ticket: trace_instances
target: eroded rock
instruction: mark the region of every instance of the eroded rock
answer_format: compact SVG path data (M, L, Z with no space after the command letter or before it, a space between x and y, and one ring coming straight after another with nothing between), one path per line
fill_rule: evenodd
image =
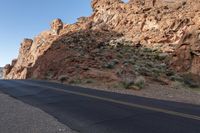
M188 72L188 71L194 74L200 75L200 29L197 27L193 27L193 26L188 29L187 30L184 35L181 39L177 48L174 53L173 58L171 63L172 67L174 67L177 71L182 72Z
M58 35L59 35L61 29L62 31L63 27L63 23L61 19L57 19L53 20L53 22L51 24L51 29L53 33L53 34Z

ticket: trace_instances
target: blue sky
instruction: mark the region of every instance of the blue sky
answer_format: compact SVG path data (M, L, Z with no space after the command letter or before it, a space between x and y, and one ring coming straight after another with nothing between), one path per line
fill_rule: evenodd
M92 0L1 0L0 3L0 59L0 66L4 66L6 64L10 63L13 58L17 58L19 46L23 38L32 38L39 33L44 30L49 29L49 25L51 21L55 18L60 18L66 23L74 23L78 17L85 16L89 16L92 11L90 4Z

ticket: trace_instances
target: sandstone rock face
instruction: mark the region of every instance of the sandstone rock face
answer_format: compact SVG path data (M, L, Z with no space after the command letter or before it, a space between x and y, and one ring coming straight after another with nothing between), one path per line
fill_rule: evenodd
M116 40L116 38L126 38L123 40L128 40L128 44L134 47L141 46L152 49L158 49L163 52L172 55L171 59L168 63L171 67L179 72L190 72L200 76L200 35L199 31L200 25L200 0L131 0L127 3L125 3L120 0L93 0L92 2L93 14L89 17L83 17L79 18L77 23L73 24L65 24L59 19L55 19L51 24L51 29L41 33L32 40L30 39L25 39L22 43L18 59L13 61L11 65L7 65L4 69L4 78L9 79L15 79L38 78L43 79L47 78L51 79L55 79L63 75L70 75L69 76L80 75L90 68L90 72L85 74L91 76L93 72L99 72L104 61L108 61L116 57L114 54L106 50L102 52L103 46L110 44L118 46L117 42L112 44L112 40ZM111 79L117 79L114 74ZM122 42L127 44L127 41ZM84 57L83 59L79 57Z
M92 4L94 11L93 18L93 22L94 28L97 27L97 28L101 26L105 28L111 29L117 32L121 32L134 41L142 41L143 44L168 43L166 44L173 43L177 43L182 36L182 33L187 26L197 23L196 19L199 17L198 13L195 9L193 10L192 4L188 3L191 1L184 1L182 0L177 2L174 0L159 0L155 1L151 0L133 0L126 4L123 3L119 0L94 0Z
M21 44L21 49L20 47L18 59L15 59L13 60L11 65L9 65L9 64L4 67L4 78L13 79L26 79L27 77L27 75L28 69L32 67L38 59L38 57L42 56L47 49L51 46L51 43L59 37L57 34L58 33L62 30L60 21L61 23L62 21L56 19L56 20L53 21L53 27L49 31L45 31L40 34L33 39L35 40L29 39L24 39Z
M189 28L188 28L185 34L180 41L179 44L176 49L173 55L173 57L171 63L171 64L177 71L182 72L190 71L191 72L194 74L196 74L200 75L200 29L197 27L191 27Z

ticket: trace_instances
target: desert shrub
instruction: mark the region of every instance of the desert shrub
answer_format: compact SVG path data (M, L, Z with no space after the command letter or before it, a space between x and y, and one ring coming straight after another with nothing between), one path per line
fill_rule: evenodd
M130 89L128 88L134 84L134 81L128 78L124 78L121 82L121 84L122 88L126 89Z
M141 89L143 89L145 86L146 81L144 77L142 76L140 76L136 78L134 82L134 85L140 88Z
M182 75L183 81L184 84L191 88L196 88L200 87L200 85L197 81L196 79L195 81L195 77L197 77L192 74L189 73L187 74Z
M62 83L68 80L68 76L66 75L62 75L58 77L58 80Z
M175 81L183 82L183 78L181 76L177 75L172 75L171 77L170 75L170 80Z
M172 83L172 87L175 89L182 89L184 87L182 83L180 82L176 81Z
M105 64L103 67L108 69L112 69L116 66L115 65L119 64L119 60L115 59L111 61L106 63Z

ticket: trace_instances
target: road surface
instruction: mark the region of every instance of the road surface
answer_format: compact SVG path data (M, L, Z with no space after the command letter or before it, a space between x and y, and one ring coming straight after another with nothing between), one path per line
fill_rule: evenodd
M58 120L60 122L64 124L72 129L77 132L86 133L200 133L200 106L181 103L171 102L140 97L107 92L86 88L77 87L43 81L19 80L0 80L0 92L4 93L17 99L18 100L42 110Z

